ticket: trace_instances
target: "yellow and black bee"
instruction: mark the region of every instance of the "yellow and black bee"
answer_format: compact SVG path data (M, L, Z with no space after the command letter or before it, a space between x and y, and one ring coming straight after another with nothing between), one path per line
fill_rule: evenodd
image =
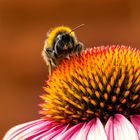
M45 41L44 50L43 48L42 54L44 59L49 67L49 74L51 74L53 67L56 67L63 58L68 57L72 54L79 54L84 47L82 43L77 41L74 31L75 30L80 27L84 25L83 24L79 26L78 26L72 30L68 27L64 26L59 26L53 29L52 30L52 31L48 33L48 37Z

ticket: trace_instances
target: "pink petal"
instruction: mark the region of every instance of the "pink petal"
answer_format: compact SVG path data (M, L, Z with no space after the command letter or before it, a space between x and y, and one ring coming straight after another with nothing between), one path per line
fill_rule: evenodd
M77 134L79 132L83 125L83 123L79 123L81 124L78 124L70 128L59 137L58 138L57 140L71 140L69 139L73 140L70 138L76 133Z
M131 123L131 122L126 119L123 115L117 114L113 117L110 117L106 124L105 129L108 136L109 140L139 140L138 135L135 129Z
M138 134L140 140L140 115L133 115L129 118L131 118L131 121L135 128Z
M52 140L52 138L53 138L58 134L62 132L67 126L68 125L57 125L59 126L55 126L53 127L49 130L43 133L38 135L39 136L33 137L35 138L31 140Z
M101 119L96 118L98 119L93 119L92 121L92 125L90 129L88 134L87 139L84 140L93 140L91 139L98 140L108 140L108 139L103 126L100 120Z
M80 140L80 139L85 140L87 139L87 136L90 129L92 125L92 121L91 121L87 124L85 123L78 133L76 137L75 135L75 139Z
M59 140L60 136L62 136L67 130L69 126L68 124L63 130L63 131L51 139L54 140Z
M19 125L16 126L10 129L4 137L3 140L11 140L24 139L31 136L37 134L35 133L40 133L42 131L49 129L49 126L53 123L51 122L50 122L42 120L38 120L34 121L31 122L27 123L26 123Z

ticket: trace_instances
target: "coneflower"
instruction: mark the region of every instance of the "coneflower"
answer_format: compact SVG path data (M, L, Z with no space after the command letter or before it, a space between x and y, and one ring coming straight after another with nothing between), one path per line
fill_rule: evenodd
M39 106L43 107L39 113L42 114L42 119L19 125L13 128L5 135L4 140L140 140L140 52L138 49L134 49L130 47L122 46L108 46L106 47L102 46L100 47L96 47L84 50L80 55L74 55L69 58L71 59L64 59L60 64L53 72L46 83L45 88L44 86L45 94L40 97L45 101Z

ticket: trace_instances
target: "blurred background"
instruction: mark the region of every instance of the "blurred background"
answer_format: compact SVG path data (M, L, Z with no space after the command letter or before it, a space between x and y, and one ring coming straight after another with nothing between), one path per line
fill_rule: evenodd
M75 32L79 40L84 43L86 47L90 47L102 45L118 44L129 45L133 47L140 48L140 14L139 1L125 0L69 0L38 0L40 1L28 0L0 0L0 139L2 139L3 135L12 127L18 124L41 118L38 114L39 109L38 104L43 101L38 97L45 92L41 89L45 84L45 80L47 80L48 70L41 56L41 52L43 47L46 36L46 32L51 28L60 25L65 25L73 28L83 23L86 25Z

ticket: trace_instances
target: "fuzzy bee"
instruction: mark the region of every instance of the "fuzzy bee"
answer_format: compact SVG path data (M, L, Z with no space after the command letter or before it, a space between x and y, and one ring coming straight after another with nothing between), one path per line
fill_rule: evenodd
M63 58L68 57L73 54L79 54L84 47L82 43L78 41L75 35L74 30L75 30L80 27L84 25L82 24L79 26L78 26L72 30L68 27L64 26L59 26L53 29L52 30L52 31L48 33L48 37L45 41L44 49L43 49L42 53L43 57L47 64L49 68L49 74L50 76L53 69L53 68L57 66Z

